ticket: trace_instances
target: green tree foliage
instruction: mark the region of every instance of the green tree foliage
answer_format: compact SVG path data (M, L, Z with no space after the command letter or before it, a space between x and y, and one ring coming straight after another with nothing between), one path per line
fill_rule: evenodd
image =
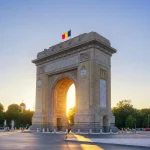
M74 119L75 111L75 107L74 107L70 109L67 116L68 117L68 121L70 125L74 125Z
M11 112L15 112L16 113L21 112L21 107L17 104L12 104L8 106L8 110L7 111Z
M12 104L8 106L8 110L6 112L6 119L9 126L10 126L11 120L14 120L15 121L15 125L18 126L19 126L20 122L20 115L21 109L19 105L15 104Z
M148 117L144 118L144 120L142 126L143 128L148 127Z
M133 115L129 115L126 120L126 127L129 128L134 128L135 120L136 119L131 116Z
M29 127L32 123L32 117L34 112L29 110L24 110L22 113L21 108L19 105L15 104L12 104L8 106L8 111L7 109L5 117L6 119L9 127L12 119L13 120L15 121L15 127L26 127L28 125Z
M2 112L0 112L0 126L3 126L4 120L4 113Z
M148 114L149 116L149 126L150 124L150 108L144 108L146 109L141 109L141 113L143 120L142 126L143 128L148 127Z
M4 109L4 107L0 102L0 126L3 126L4 120L4 111L3 113Z
M132 104L131 105L131 100L123 100L119 102L116 107L113 108L112 111L115 117L115 123L118 128L133 127L133 125L132 124L134 119L136 119L136 127L139 128L148 127L148 114L150 114L150 108L140 109L142 110L134 108Z
M131 100L124 100L120 101L118 104L117 102L117 106L112 109L112 111L114 115L116 118L116 126L120 128L124 128L126 125L126 120L128 116L132 114L134 117L136 114L136 110L131 103Z
M0 112L3 112L4 111L4 107L0 102Z
M21 119L20 123L22 127L30 126L32 123L32 117L34 113L35 112L28 110L26 110L22 112L21 115Z

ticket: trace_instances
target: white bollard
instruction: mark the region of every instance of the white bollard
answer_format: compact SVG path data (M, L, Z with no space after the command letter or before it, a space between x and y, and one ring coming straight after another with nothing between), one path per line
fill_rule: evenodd
M112 129L110 129L110 133L112 134Z
M89 133L92 134L92 129L89 129Z
M45 132L45 128L43 128L43 132Z
M40 132L40 130L41 129L37 128L37 132Z
M100 129L100 134L102 134L102 129Z
M127 134L127 129L126 130L125 128L124 133Z
M68 129L67 128L65 133L68 133Z
M77 133L80 133L80 129L78 129Z
M28 131L30 131L30 127L29 126Z
M47 128L47 132L49 132L49 128Z
M54 129L54 133L56 133L56 129Z

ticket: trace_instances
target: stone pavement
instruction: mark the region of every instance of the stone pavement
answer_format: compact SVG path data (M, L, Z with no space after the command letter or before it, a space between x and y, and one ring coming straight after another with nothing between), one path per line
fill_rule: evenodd
M26 133L14 131L15 132L10 132L0 133L0 150L146 150L148 149L149 150L150 148L140 147L135 147L122 145L108 144L97 143L75 142L70 142L64 141L64 139L65 135L63 134L37 133ZM106 138L111 137L108 135L85 135L88 136L83 138L87 138L87 139L92 136L92 138L98 136ZM75 138L75 135L69 135L69 138ZM114 138L118 138L118 136L114 135L113 134Z
M21 130L16 130L12 131L8 131L10 132L4 131L6 132L0 132L0 136L5 136L13 134L16 134L21 132Z
M76 134L70 135L66 141L71 142L77 142L94 143L100 143L107 144L124 145L128 146L145 147L150 148L150 134L144 134L146 133L142 134L142 133L137 134L139 133L132 135L105 135L107 136L103 135L78 135Z

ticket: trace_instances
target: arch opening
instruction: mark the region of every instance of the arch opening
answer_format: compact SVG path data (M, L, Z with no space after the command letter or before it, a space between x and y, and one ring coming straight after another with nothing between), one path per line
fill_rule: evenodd
M64 79L60 79L56 84L54 88L54 102L55 110L54 108L55 120L55 125L59 131L61 130L65 130L67 128L69 121L68 123L67 113L68 113L70 108L74 106L75 106L75 87L74 83L71 79L67 78L62 78Z
M67 105L66 114L68 115L70 109L71 109L75 107L75 97L76 99L75 94L75 87L74 82L69 88L67 92Z

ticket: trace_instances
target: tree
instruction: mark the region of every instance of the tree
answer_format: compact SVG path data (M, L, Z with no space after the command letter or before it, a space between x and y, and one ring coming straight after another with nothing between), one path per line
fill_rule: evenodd
M74 125L74 119L75 111L75 107L74 107L70 109L67 116L68 117L68 121L70 125Z
M4 109L4 107L0 102L0 126L3 126L4 120L4 111L3 113Z
M28 125L29 127L32 123L32 119L34 112L29 110L25 110L22 114L21 112L21 117L22 115L21 119L21 123L23 127L26 127Z
M0 126L3 126L4 120L4 113L2 112L0 112Z
M136 119L131 116L133 115L129 115L126 120L126 127L129 128L133 128L134 126L135 120Z
M135 108L134 109L132 103L131 105L131 100L122 100L121 102L120 100L118 104L117 102L117 106L112 109L112 111L114 115L116 120L115 123L118 128L124 128L126 125L126 120L129 115L132 114L133 117L137 115L137 112Z
M9 105L7 110L6 113L2 111L4 111L4 108L2 104L0 104L0 126L3 126L5 118L7 121L7 123L10 128L11 126L10 124L12 119L13 120L15 121L15 127L20 128L18 127L23 127L30 126L32 123L32 117L34 113L33 111L28 110L24 110L22 113L21 108L18 104L13 104Z
M4 107L0 102L0 112L3 112L4 111Z
M144 120L142 124L142 126L143 128L148 127L148 117L144 118Z
M13 112L17 112L15 113L21 112L21 107L17 104L12 104L8 106L8 110L6 111Z
M140 110L141 116L141 127L143 128L144 127L148 127L148 115L150 115L150 108L145 108Z
M16 104L12 104L8 106L8 110L6 112L6 119L10 127L11 120L14 120L15 122L15 126L18 127L19 127L21 119L21 109L19 105Z

